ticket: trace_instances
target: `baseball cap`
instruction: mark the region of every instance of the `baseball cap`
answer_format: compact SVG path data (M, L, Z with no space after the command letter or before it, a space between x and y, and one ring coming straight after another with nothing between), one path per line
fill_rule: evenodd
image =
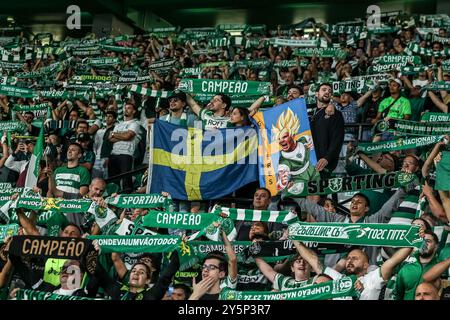
M89 134L84 133L80 133L79 135L78 133L77 140L80 141L89 141L91 140Z
M175 98L179 99L184 102L186 102L186 94L183 92L179 90L174 90L176 91L173 91L171 95L170 95L168 99L171 100L169 99Z
M400 79L396 78L391 78L390 77L389 82L392 81L397 82L395 83L399 84L400 87L402 87L402 81Z

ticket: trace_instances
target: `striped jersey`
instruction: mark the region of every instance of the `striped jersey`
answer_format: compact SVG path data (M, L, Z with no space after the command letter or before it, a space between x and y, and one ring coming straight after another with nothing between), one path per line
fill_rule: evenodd
M70 193L79 194L81 186L88 186L90 183L90 175L88 171L84 166L78 166L73 168L69 168L66 166L56 168L54 173L54 177L56 185L56 189L66 193Z

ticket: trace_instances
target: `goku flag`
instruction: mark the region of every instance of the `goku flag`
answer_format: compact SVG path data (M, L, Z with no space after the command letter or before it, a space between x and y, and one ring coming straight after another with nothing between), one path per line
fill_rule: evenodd
M304 99L296 99L288 102L265 111L261 111L255 114L253 119L258 128L258 162L260 186L265 187L270 190L273 196L279 193L300 194L307 186L307 181L319 179L319 173L314 169L317 161Z

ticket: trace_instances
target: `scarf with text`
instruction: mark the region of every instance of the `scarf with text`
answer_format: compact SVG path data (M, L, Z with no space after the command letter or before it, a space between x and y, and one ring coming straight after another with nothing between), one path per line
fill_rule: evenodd
M289 238L294 240L307 241L316 241L322 243L330 243L369 246L406 247L422 248L425 242L419 235L419 226L411 225L377 224L333 223L308 223L298 222L289 226Z
M150 253L171 252L177 249L181 243L180 237L167 235L130 235L126 236L104 235L98 236L89 236L88 239L93 240L97 240L101 248L103 253L119 252L124 253L130 252L137 253L141 253L146 252Z
M308 195L325 195L344 192L356 192L364 190L385 189L397 188L402 186L407 185L416 179L415 174L409 174L398 171L399 172L392 172L385 174L373 174L341 177L315 181L309 181L303 189L296 191L289 189L283 194L283 198L292 197L304 197Z
M424 136L408 138L400 138L394 141L386 141L375 143L358 143L357 149L367 154L371 154L383 152L387 152L399 150L405 150L435 144L440 141L444 137L441 135L439 136Z
M254 221L273 222L290 224L298 220L297 214L291 211L281 211L261 210L243 209L220 207L216 207L215 212L224 214L229 218L236 221Z
M66 259L81 260L86 266L86 270L90 273L94 273L96 266L98 253L97 252L92 244L92 240L77 238L59 237L37 236L14 236L11 241L8 253L21 258L25 257L44 258Z
M17 202L16 207L30 210L41 211L59 211L68 213L71 212L76 213L87 212L91 205L92 201L85 199L72 199L72 200L60 198L46 198L26 196L20 196Z
M43 300L47 301L58 300L78 300L76 301L85 300L99 300L97 299L82 297L56 294L51 292L40 291L28 289L19 289L16 294L16 299L19 300L38 300L43 301Z
M304 57L311 57L315 56L320 57L329 57L339 59L343 59L347 56L347 52L344 50L337 48L313 48L315 49L309 48L305 48L301 49L296 49L293 54L297 56Z
M9 225L4 225L0 226L0 243L2 243L6 237L11 236L16 236L20 227L18 224L7 224Z
M119 195L115 197L109 197L105 199L106 203L113 206L120 208L145 208L143 209L152 208L167 208L172 202L172 200L159 194L143 194L145 195L137 194L130 194L126 195Z
M144 216L142 225L145 227L151 227L172 228L192 230L202 230L210 226L214 221L218 219L218 214L214 213L200 213L178 212L152 211L148 211L150 212Z
M405 120L394 119L390 119L387 121L382 120L376 123L374 127L374 134L392 131L404 134L419 135L423 136L428 135L439 135L448 134L450 131L450 122L430 123L424 123Z
M220 294L220 300L260 300L264 301L273 300L324 300L342 297L357 297L358 294L355 288L356 276L351 275L341 278L337 280L325 282L324 283L303 287L299 289L289 290L277 292L253 291L239 291L227 289L222 290Z
M229 80L196 79L182 79L179 85L178 89L191 93L219 93L239 95L253 96L270 94L270 82L247 81Z

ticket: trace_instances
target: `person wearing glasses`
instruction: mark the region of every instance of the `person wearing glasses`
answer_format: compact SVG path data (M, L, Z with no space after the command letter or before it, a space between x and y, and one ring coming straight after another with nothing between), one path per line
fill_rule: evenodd
M222 252L218 251L211 251L203 260L201 272L202 280L197 283L193 277L193 291L188 300L218 300L221 290L226 287L232 289L236 289L237 283L237 258L233 248L227 237L225 232L222 229L222 236L228 260Z

